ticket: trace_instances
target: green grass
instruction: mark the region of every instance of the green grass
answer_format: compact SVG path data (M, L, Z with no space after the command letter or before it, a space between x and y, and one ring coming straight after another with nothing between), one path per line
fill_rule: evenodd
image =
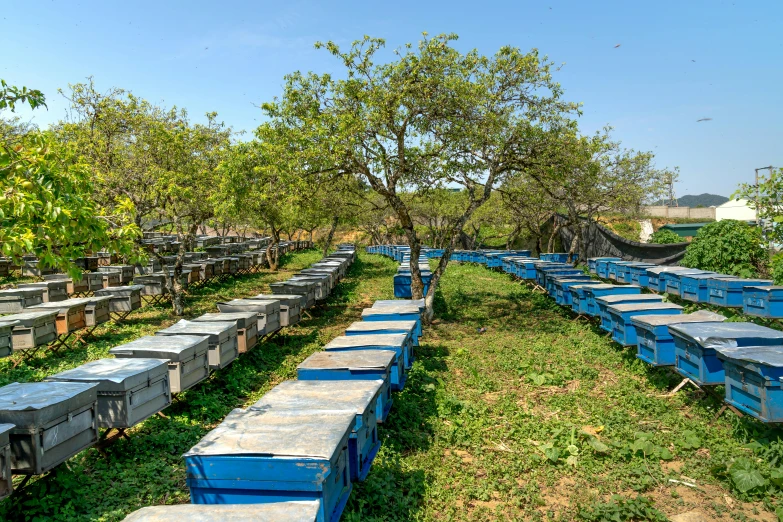
M436 297L436 324L427 329L406 389L396 396L388 424L382 428L383 446L366 482L356 486L343 520L655 520L697 508L710 520L777 520L770 510L779 500L775 490L739 492L724 468L738 456L750 457L764 474L781 453L773 443L764 456L745 447L750 440L778 436L754 421L725 413L713 423L720 402L687 388L671 398L663 396L681 380L667 371L642 364L630 349L621 349L596 328L573 318L550 299L484 267L454 264L448 267ZM670 481L696 482L696 489Z
M436 323L426 329L405 390L395 394L390 418L379 430L382 447L366 481L355 486L344 515L344 521L464 520L657 520L697 508L710 520L777 520L772 511L779 501L772 471L783 461L783 443L764 443L754 449L745 447L748 442L778 437L779 431L767 432L759 423L727 413L712 422L720 402L687 388L671 398L664 396L679 380L667 371L648 367L586 322L575 321L551 299L484 267L454 264L448 268L436 296ZM132 431L130 441L120 441L108 449L107 459L91 448L31 485L23 495L0 506L0 520L121 520L127 513L145 505L188 502L182 455L233 408L249 405L279 381L294 377L296 364L337 335L376 299L390 299L396 263L383 257L362 254L326 305L297 327L244 356L165 411L168 419L153 417ZM128 324L104 333L101 342L80 353L38 362L29 368L0 370L3 380L32 380L104 355L110 345L150 332L174 320L165 309L135 313ZM191 316L213 309L215 300L256 293L297 266L305 266L320 256L314 252L291 256L280 273L252 276L231 285L198 291L190 300ZM740 492L735 482L740 468L726 469L736 457L746 457L741 466L754 468L771 486ZM697 484L694 489L669 479Z

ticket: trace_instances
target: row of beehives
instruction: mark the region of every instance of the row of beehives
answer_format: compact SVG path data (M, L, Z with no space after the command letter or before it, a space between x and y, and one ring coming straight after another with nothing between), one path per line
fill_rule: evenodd
M366 247L367 253L382 254L397 260L400 264L393 279L394 296L397 298L412 298L412 292L411 286L412 280L410 265L410 247L403 245L378 245ZM424 296L428 291L432 275L432 273L427 259L439 257L443 255L443 249L435 249L422 247L420 254L419 268L424 286L423 291Z
M0 318L0 357L11 355L15 351L24 351L24 356L30 358L40 349L47 348L56 351L63 347L69 348L69 340L76 336L77 340L90 336L95 327L108 321L112 315L120 321L131 312L141 307L143 298L155 302L161 301L167 294L164 274L158 261L153 259L147 267L124 265L101 266L97 272L85 272L79 281L62 274L46 275L43 282L22 284L16 288L0 290L0 314L13 314ZM266 265L265 253L261 251L228 254L227 247L220 246L216 253L227 257L208 258L206 252L190 252L185 254L185 260L180 277L183 286L198 285L240 274L256 272ZM164 257L171 278L176 256ZM299 244L281 245L284 250L299 248Z
M115 358L97 360L47 378L43 383L13 383L0 389L0 499L12 493L12 474L32 476L45 473L80 451L97 443L104 444L169 405L173 394L182 392L204 380L215 370L226 367L241 353L253 348L259 339L298 322L302 308L313 306L321 288L327 295L353 260L352 254L338 253L324 259L289 280L269 285L274 293L217 304L219 313L206 314L192 321L181 321L155 334L110 349ZM100 441L98 435L101 428L106 428Z
M340 517L355 482L365 479L380 445L377 426L385 421L392 405L392 391L403 389L413 360L413 348L420 342L422 301L377 301L362 313L362 321L351 324L342 336L335 338L320 351L311 355L297 367L297 380L282 382L246 410L235 410L215 429L184 455L192 505L149 507L130 515L126 521L175 520L179 517L203 520L308 521L336 522Z
M186 253L187 262L192 262L191 259L203 259L199 255L214 257L233 255L255 250L265 249L270 242L269 238L254 239L245 241L230 241L216 237L204 236L192 246L203 248L205 252L190 252ZM41 277L56 274L57 270L44 264L35 256L24 256L20 265L15 265L8 259L0 259L0 277L6 277L17 270L22 277ZM173 265L179 250L179 244L175 238L165 236L152 239L146 239L141 242L149 252L162 255L166 265ZM107 252L99 252L95 255L75 259L74 263L84 271L95 271L102 267L106 267L117 264L121 261L118 255ZM291 250L299 250L313 247L312 241L282 241L275 247L281 254ZM149 265L143 266L137 265L135 269L137 273L144 274L160 270L161 263L155 258L150 260Z
M678 267L665 267L641 263L623 262L616 258L591 258L587 263L594 275L618 281L635 281L641 284L607 284L566 263L543 260L496 251L486 257L500 257L503 270L522 279L533 281L563 306L569 306L577 314L597 318L601 328L610 333L616 343L636 348L638 358L654 366L671 367L684 378L698 386L707 387L723 385L725 389L724 401L732 407L764 422L773 423L783 422L783 332L748 322L725 322L724 316L706 311L684 314L681 306L666 301L663 296L656 293L642 293L643 288L657 292L665 292L698 302L693 296L698 295L703 282L712 281L720 285L716 291L704 293L720 298L719 306L738 307L737 294L742 295L750 286L743 286L742 280L696 272ZM759 281L751 281L750 285L758 285ZM759 286L755 288L776 288L768 286Z

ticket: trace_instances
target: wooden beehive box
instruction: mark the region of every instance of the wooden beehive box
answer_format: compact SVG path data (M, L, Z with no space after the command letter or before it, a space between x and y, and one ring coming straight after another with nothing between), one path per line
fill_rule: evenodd
M30 310L55 310L59 313L56 318L56 326L58 335L65 335L85 327L86 323L85 310L88 303L78 300L67 300L58 302L44 303Z
M237 329L237 338L238 350L240 354L248 351L256 346L258 339L258 315L254 312L240 312L226 313L220 312L218 313L208 313L192 320L195 322L229 322L235 324Z
M25 308L29 308L43 303L43 295L47 290L44 288L35 287L33 288L20 288L0 290L0 313L13 313L22 311Z
M109 305L110 311L120 313L134 311L141 307L141 292L145 287L141 285L131 285L129 286L120 286L105 288L95 292L95 296L110 296L111 298Z
M14 351L23 350L45 345L57 338L56 318L59 312L56 310L36 310L34 311L27 311L3 317L3 321L15 321L17 322L12 331L12 342Z
M237 327L235 322L197 322L181 320L170 327L156 331L155 336L178 336L182 335L205 336L209 337L209 365L214 370L224 368L233 362L238 355Z
M49 280L43 282L23 284L19 285L19 288L39 288L45 290L42 296L43 302L52 302L61 301L68 298L68 280Z

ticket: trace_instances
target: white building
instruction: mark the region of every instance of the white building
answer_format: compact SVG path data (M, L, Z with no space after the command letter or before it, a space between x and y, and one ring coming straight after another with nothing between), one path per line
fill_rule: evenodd
M730 219L742 221L756 221L756 211L748 205L748 200L744 199L733 199L715 208L715 218L717 222L726 219Z

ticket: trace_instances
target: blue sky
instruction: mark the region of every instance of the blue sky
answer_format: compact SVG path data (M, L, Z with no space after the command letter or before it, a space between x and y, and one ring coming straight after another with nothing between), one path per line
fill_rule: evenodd
M419 39L422 32L459 34L458 48L492 54L504 43L526 50L535 47L563 67L556 76L570 100L584 102L581 129L590 133L608 124L626 147L656 152L658 167L680 167L677 195L711 192L729 196L739 182L752 180L754 167L783 164L783 38L779 38L783 9L782 1L527 1L369 2L165 1L150 2L62 1L37 2L4 0L0 16L0 77L12 84L41 88L48 97L50 110L19 113L42 126L64 117L66 104L56 91L93 75L99 88L122 87L152 101L187 108L194 118L213 110L236 129L252 130L262 117L255 105L280 94L284 75L294 70L340 73L339 65L324 51L313 50L315 40L333 40L344 46L366 34L387 39L389 49Z

